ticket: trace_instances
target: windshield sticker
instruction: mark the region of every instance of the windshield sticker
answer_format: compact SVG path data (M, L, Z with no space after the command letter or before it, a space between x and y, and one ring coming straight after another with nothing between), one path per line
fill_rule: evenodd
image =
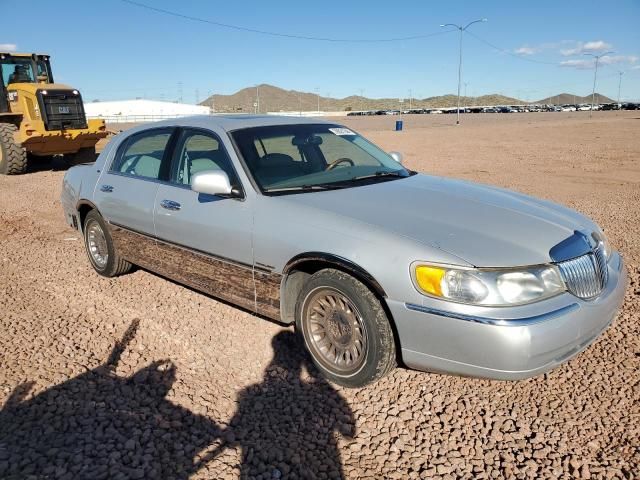
M355 133L347 128L329 128L329 131L335 134L336 135L342 136L347 135L356 135Z

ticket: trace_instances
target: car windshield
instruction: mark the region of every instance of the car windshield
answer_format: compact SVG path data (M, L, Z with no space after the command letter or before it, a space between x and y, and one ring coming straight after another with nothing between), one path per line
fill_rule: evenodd
M342 126L327 124L297 124L259 127L240 130L230 133L240 153L255 180L264 193L281 193L341 188L374 182L391 180L409 176L413 173L404 168L389 155L356 133Z

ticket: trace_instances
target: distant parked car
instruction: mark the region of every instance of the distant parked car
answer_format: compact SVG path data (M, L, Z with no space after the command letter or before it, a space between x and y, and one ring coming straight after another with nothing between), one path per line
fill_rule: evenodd
M420 174L401 166L399 154L388 154L345 126L304 118L232 115L183 118L137 127L113 137L95 163L69 169L64 177L61 200L67 222L82 232L89 261L97 273L109 278L128 272L134 264L277 321L295 325L317 368L336 383L355 388L379 379L392 370L398 360L413 368L501 379L528 378L556 367L587 347L612 322L625 294L626 273L621 256L611 249L601 229L587 217L562 206L498 188Z
M585 104L581 104L577 106L577 111L590 111L591 109L591 105Z
M576 106L570 105L565 105L562 107L562 111L565 112L573 112L577 111L577 110Z
M499 111L500 110L494 107L485 107L482 109L482 113L498 113Z

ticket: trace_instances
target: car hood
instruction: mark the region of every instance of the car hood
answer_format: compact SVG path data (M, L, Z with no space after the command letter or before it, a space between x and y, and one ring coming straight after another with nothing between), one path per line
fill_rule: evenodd
M350 188L285 196L283 200L348 218L440 249L458 257L472 265L486 267L532 265L550 262L549 249L572 235L577 230L593 230L597 227L587 218L562 206L503 189L462 181L417 174L411 177Z

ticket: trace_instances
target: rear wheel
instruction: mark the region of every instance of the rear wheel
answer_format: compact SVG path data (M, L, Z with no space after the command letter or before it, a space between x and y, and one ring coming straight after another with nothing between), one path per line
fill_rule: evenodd
M81 148L78 152L71 154L64 154L64 161L69 167L81 164L95 162L97 154L96 153L95 147L89 147L87 148Z
M133 267L130 263L119 257L115 249L113 242L106 225L100 214L96 211L92 210L86 216L83 230L86 250L90 261L96 272L105 277L114 277L128 272Z
M11 175L22 174L26 172L27 168L27 155L26 151L20 144L16 143L14 135L18 128L12 124L0 123L0 174Z
M296 310L296 327L303 337L306 346L317 368L330 380L340 385L348 387L360 387L379 380L395 367L395 346L393 334L389 321L378 299L365 285L344 272L332 269L326 269L313 274L304 285L299 295Z

